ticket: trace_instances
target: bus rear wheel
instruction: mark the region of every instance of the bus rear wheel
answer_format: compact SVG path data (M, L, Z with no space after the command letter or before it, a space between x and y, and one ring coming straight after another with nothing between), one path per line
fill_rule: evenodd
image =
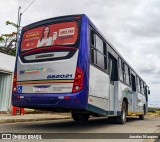
M72 116L73 120L78 121L84 122L88 121L89 117L89 114L81 113L72 112Z
M139 115L139 119L142 120L144 120L144 115Z
M116 117L116 122L119 124L125 124L126 123L127 115L127 109L125 101L124 103L123 101L121 111L121 115Z
M144 111L142 115L139 115L139 119L141 120L145 120L144 119L146 112L145 105L143 108L143 112Z

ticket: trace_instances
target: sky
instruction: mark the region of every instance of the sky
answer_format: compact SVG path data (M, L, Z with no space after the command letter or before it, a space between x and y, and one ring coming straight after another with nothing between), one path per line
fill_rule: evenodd
M34 22L49 18L54 17L65 15L80 14L86 14L97 27L114 46L128 62L146 82L149 87L150 87L151 93L149 96L149 106L160 106L160 1L158 0L78 0L37 0L24 12L25 8L34 0L1 0L0 9L0 34L9 33L16 30L10 26L5 26L5 21L9 20L16 23L17 19L18 7L21 6L22 18L21 22L21 26L24 26Z

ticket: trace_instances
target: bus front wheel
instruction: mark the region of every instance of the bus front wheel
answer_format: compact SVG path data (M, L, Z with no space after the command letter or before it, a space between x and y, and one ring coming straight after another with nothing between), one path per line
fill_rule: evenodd
M84 122L88 121L89 117L89 114L81 113L72 112L72 116L73 120L78 121Z
M124 103L123 101L121 111L121 115L116 117L116 122L119 124L125 124L126 123L127 115L127 109L125 101Z

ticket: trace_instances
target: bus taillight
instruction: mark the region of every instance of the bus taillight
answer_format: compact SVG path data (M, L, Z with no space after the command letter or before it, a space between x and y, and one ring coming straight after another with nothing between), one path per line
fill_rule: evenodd
M73 93L77 92L83 89L83 84L84 74L82 70L82 68L81 70L78 66L76 69L75 79L74 77L74 82L72 90Z
M15 92L17 92L17 76L16 72L14 73L13 84L12 91Z

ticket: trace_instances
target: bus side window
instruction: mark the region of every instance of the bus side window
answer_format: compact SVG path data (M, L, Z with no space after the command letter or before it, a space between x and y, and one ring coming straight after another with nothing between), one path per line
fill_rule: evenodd
M91 62L100 68L100 69L107 70L107 48L106 44L98 34L96 34L96 30L95 32L91 27L90 35L91 33L90 38L90 48Z
M125 64L124 63L125 71L125 75L126 81L125 79L126 84L130 85L130 74L128 66Z
M104 60L104 69L107 70L107 45L104 41L103 45L104 43L103 47L104 49L103 48Z
M91 45L94 46L95 46L95 35L93 30L91 30Z
M146 100L147 102L148 100L148 87L146 85L145 89L146 93L145 92Z
M144 84L142 80L141 81L141 93L144 94Z
M137 79L137 91L140 92L140 82L139 77L135 78Z
M141 79L139 77L139 82L140 90L140 94L142 92L141 89L142 89L141 86L142 86L141 83Z
M136 81L135 74L134 76L131 72L131 81L132 91L136 91Z
M91 36L90 42L91 40L91 46L90 44L91 48L90 46L91 54L91 62L95 64L97 64L97 54L95 48L95 34L93 30L91 30L90 35L91 33L90 38Z
M121 70L122 69L121 64L121 59L119 57L118 62L118 66Z
M97 64L97 59L96 56L97 58L96 54L96 50L93 48L91 48L91 62L95 64Z
M97 65L102 69L104 69L104 54L103 56L104 52L104 44L102 39L97 35L96 36L96 43L97 57Z
M122 82L123 80L123 76L122 65L122 61L120 57L118 61L119 67L119 78Z
M125 65L124 61L122 65L123 77L123 81L126 82L126 76L125 69Z
M129 85L131 85L131 75L130 68L128 68L128 70L129 76L128 74L129 80Z

